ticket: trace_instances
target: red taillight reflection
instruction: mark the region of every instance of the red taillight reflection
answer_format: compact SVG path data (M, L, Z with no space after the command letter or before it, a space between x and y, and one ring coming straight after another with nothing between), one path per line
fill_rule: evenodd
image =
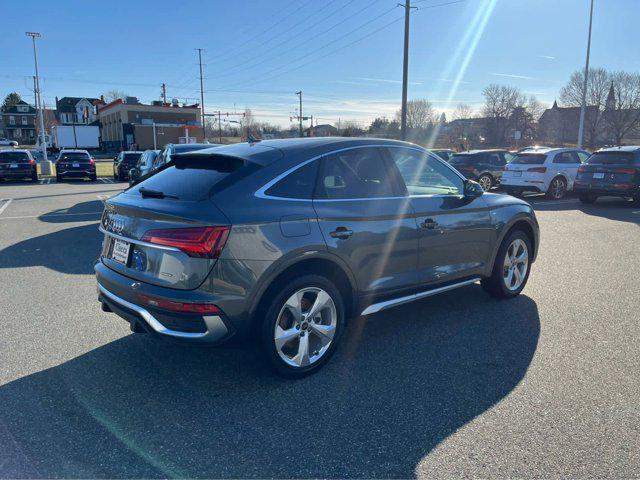
M578 173L582 173L586 172L587 168L585 165L581 165L578 169L577 171Z
M615 173L624 174L628 174L632 175L636 173L636 169L628 168L623 168L621 169L617 169L613 172Z
M215 304L206 303L198 303L176 302L142 294L139 294L139 298L145 305L157 308L176 312L210 314L219 314L223 312Z
M148 242L153 244L169 246L177 248L183 251L192 257L209 258L218 258L226 243L230 229L229 225L220 227L202 227L182 228L156 229L147 231L142 238L142 241Z
M90 158L90 165L93 166L95 165L95 162L93 158Z
M532 168L528 168L527 171L530 172L541 173L545 173L547 169L545 168L547 167L534 167Z

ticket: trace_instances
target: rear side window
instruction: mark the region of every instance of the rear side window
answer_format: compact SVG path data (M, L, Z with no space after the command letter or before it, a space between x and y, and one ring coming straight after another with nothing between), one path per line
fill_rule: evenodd
M318 198L335 199L353 199L391 197L397 194L390 170L387 167L386 162L377 148L373 147L357 148L331 154L323 159L322 171L319 186Z
M557 154L556 154L554 158L553 163L566 164L576 164L580 162L577 156L574 152L562 152Z
M460 154L454 154L450 160L450 164L455 165L471 165L479 163L480 159L478 155Z
M29 155L25 152L16 152L10 151L8 152L0 152L0 162L21 161L26 161L30 160Z
M506 162L505 161L499 154L495 153L490 153L489 156L490 160L490 164L493 166L504 166Z
M627 164L640 163L637 156L631 152L597 152L592 155L588 159L587 163L591 165L606 164Z
M517 154L509 164L544 164L546 158L546 154L526 154Z
M235 182L259 168L257 164L239 158L213 155L191 155L174 159L174 164L156 173L127 191L130 194L139 195L140 188L162 192L168 197L175 196L180 200L189 201L203 200L213 193Z
M297 199L309 199L313 198L315 184L319 161L313 161L297 169L279 181L267 190L265 194L270 196Z

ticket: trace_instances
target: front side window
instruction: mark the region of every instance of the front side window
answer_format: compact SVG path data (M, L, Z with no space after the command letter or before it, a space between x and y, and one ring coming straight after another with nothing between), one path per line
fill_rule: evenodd
M396 186L392 178L392 173L389 168L379 149L374 147L363 147L337 152L329 155L323 159L321 176L316 197L328 199L351 199L392 197L397 195Z
M309 199L313 198L314 189L316 181L316 177L319 161L313 161L297 169L276 183L265 192L266 195L278 197L297 199Z
M389 152L402 177L409 195L462 195L464 191L464 181L448 167L440 161L423 152L411 149L401 148L388 148Z

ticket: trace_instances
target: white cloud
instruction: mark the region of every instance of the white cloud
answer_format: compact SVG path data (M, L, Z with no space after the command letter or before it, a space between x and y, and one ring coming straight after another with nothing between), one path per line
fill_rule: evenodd
M503 77L520 79L535 80L535 77L533 77L521 75L512 74L498 73L491 72L490 74L496 76Z

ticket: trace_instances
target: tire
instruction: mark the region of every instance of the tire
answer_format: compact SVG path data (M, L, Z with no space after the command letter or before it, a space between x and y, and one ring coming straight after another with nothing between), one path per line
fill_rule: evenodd
M579 197L580 202L584 203L585 204L592 204L597 200L597 196L592 194L580 194Z
M632 206L635 207L640 207L640 194L636 194L632 199Z
M57 183L61 183L62 181L62 177L60 175L56 175L56 181Z
M488 292L491 296L498 298L512 298L520 294L526 285L530 273L532 250L531 241L523 230L515 229L506 236L501 245L496 256L491 276L482 280L481 284L484 290ZM511 267L506 267L507 259L507 254L511 257L520 257L523 252L527 254L521 259L526 262L523 270L521 264L517 262ZM505 273L507 268L512 271L511 275L505 278ZM520 283L516 285L518 278L515 273L516 268L520 278ZM521 250L523 244L527 251ZM511 282L511 287L507 286L507 282ZM515 254L513 248L517 249Z
M489 191L494 185L494 181L491 175L485 173L485 174L480 175L478 178L478 182L482 187L484 191Z
M276 374L288 378L301 378L317 371L329 360L338 346L345 323L345 311L343 298L334 284L324 277L316 275L304 275L287 282L275 291L278 292L266 307L260 330L260 348L268 363ZM303 315L296 323L296 309L309 312L321 292L326 300L324 308L320 310L321 322L308 321ZM277 327L282 332L280 346L276 343ZM286 307L287 302L298 305L298 309ZM307 348L307 358L302 355L304 344ZM325 336L321 335L319 327L324 327Z
M38 177L37 172L33 172L31 176L31 181L34 183L38 182Z
M93 182L97 181L97 177L96 175L92 175L91 177L90 175L90 181L94 181Z
M555 200L559 200L565 197L567 192L567 183L565 179L561 176L557 176L552 179L547 190L545 194L547 198Z

